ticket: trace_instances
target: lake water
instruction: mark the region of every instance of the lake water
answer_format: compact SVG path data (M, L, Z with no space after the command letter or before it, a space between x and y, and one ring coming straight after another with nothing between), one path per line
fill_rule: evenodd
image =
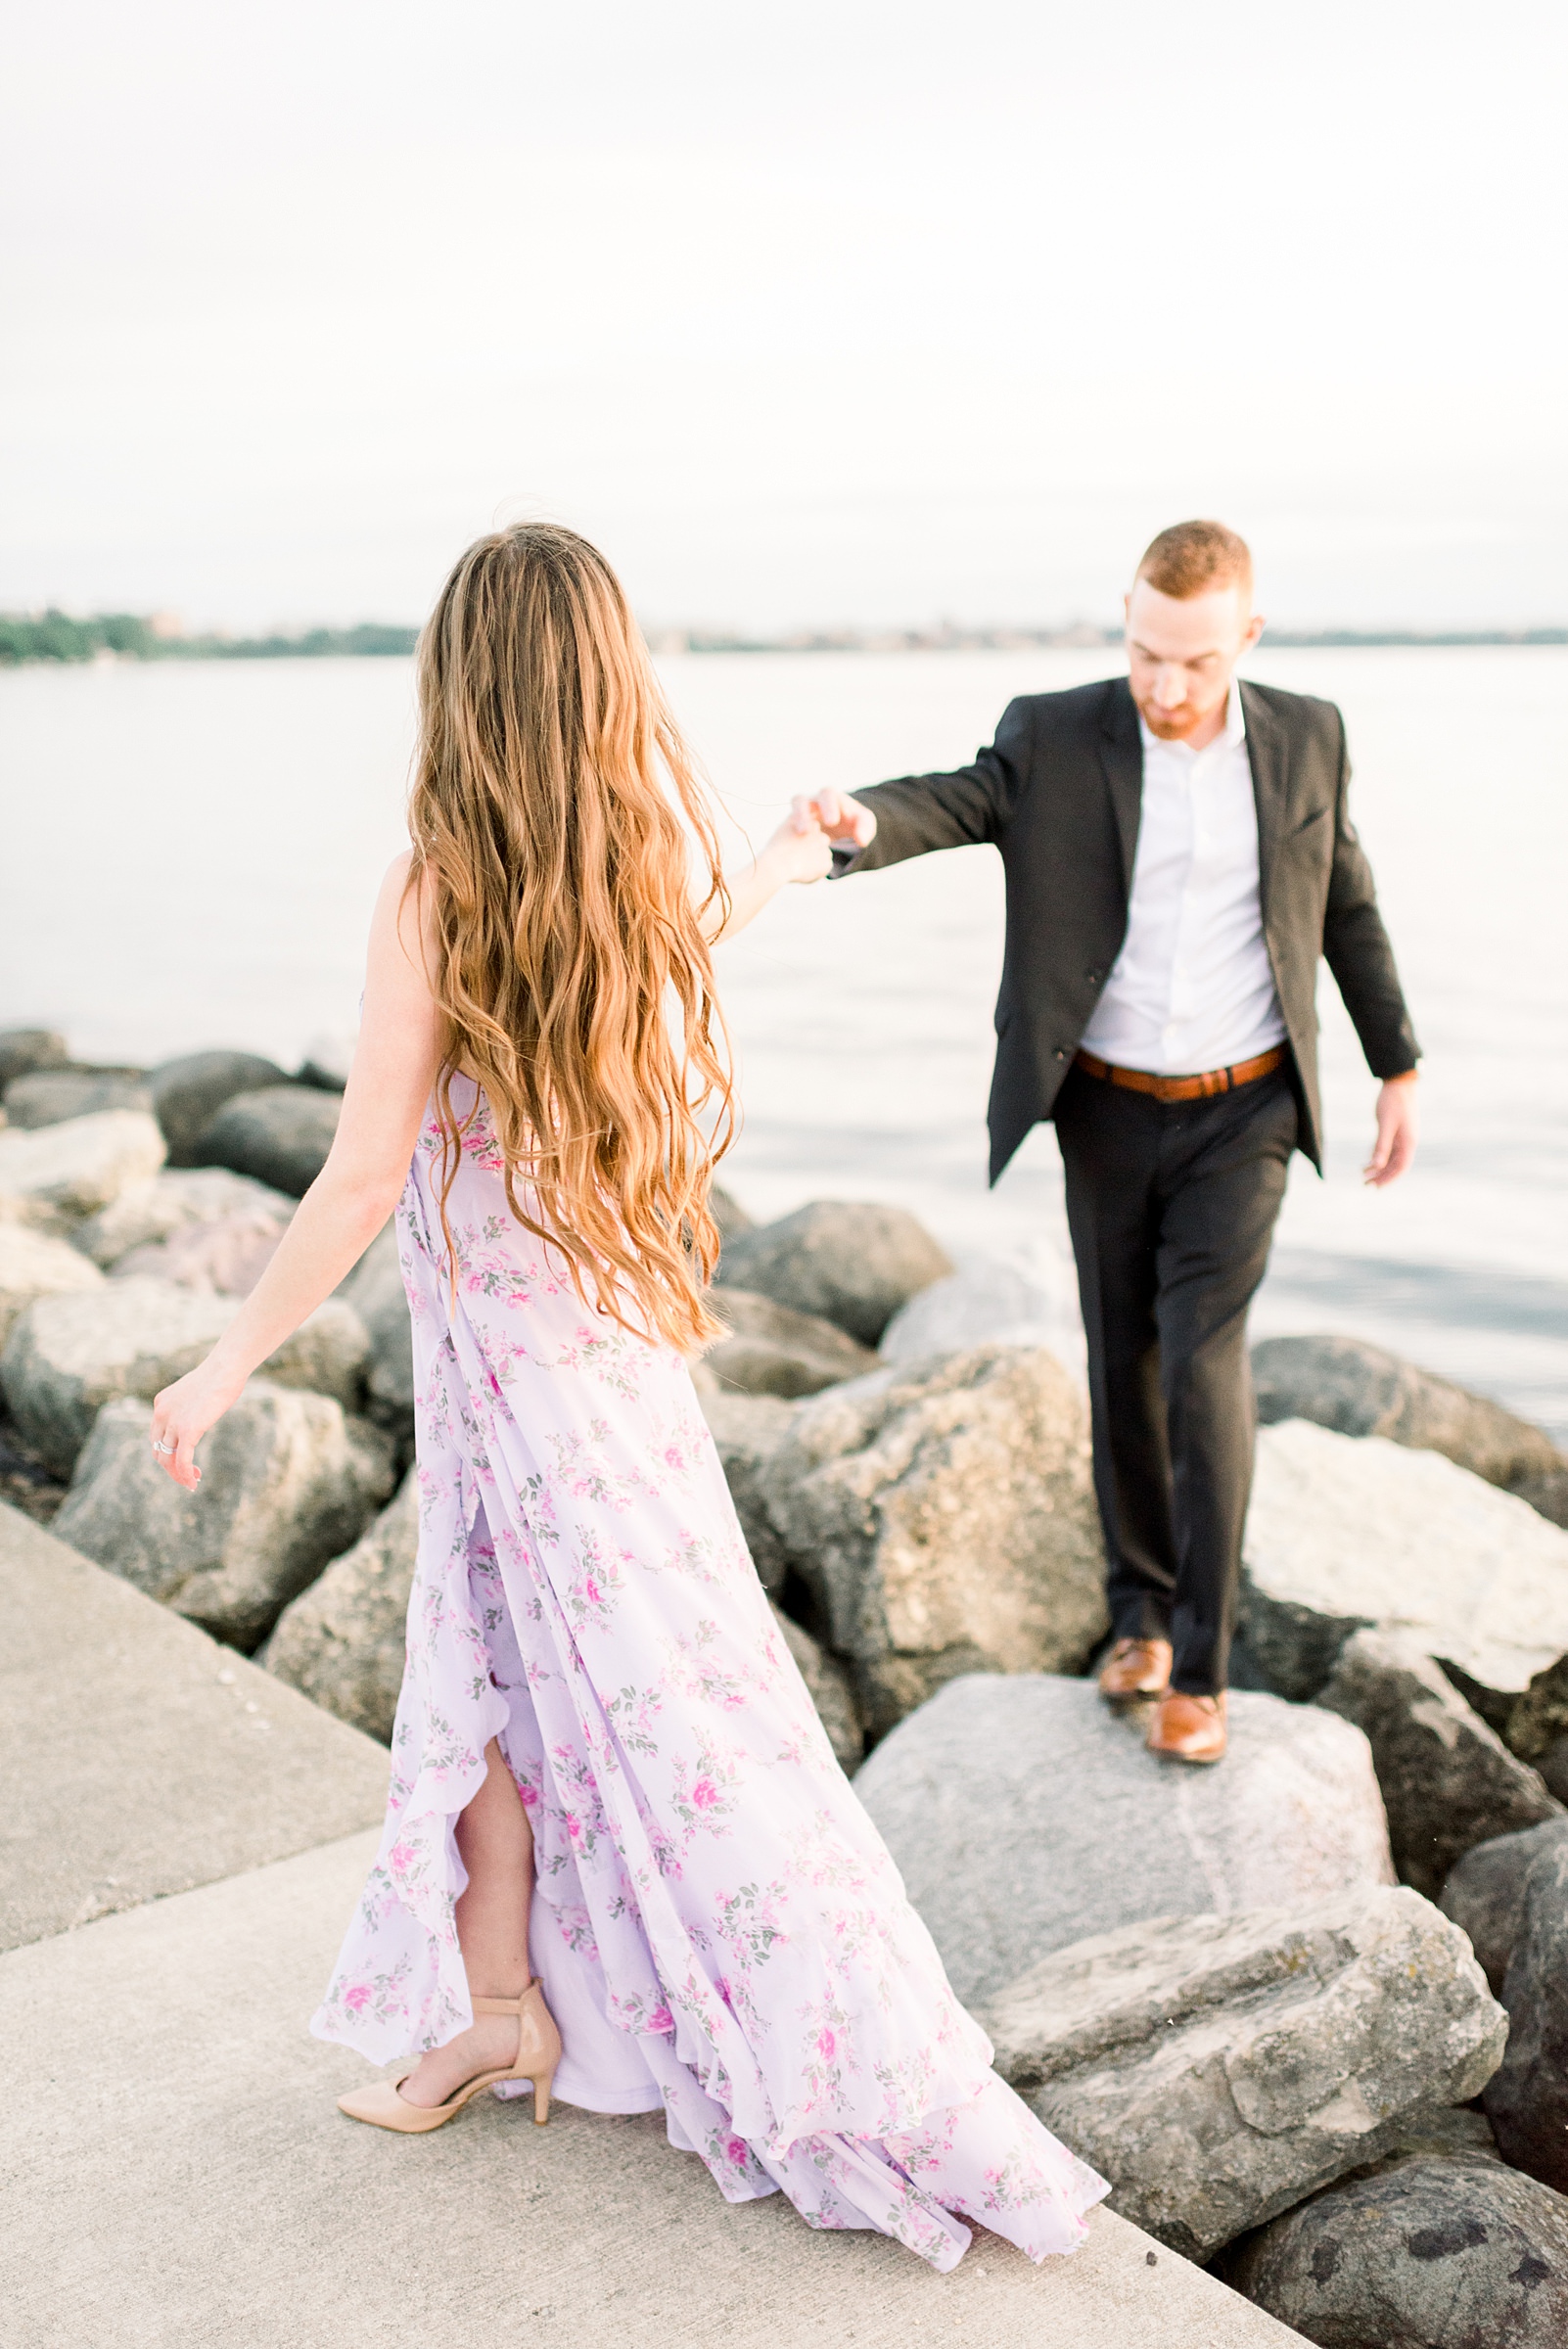
M1329 1146L1325 1182L1298 1158L1254 1329L1355 1331L1497 1396L1568 1439L1568 955L1562 907L1568 857L1568 654L1559 650L1283 651L1252 659L1250 674L1339 701L1351 726L1357 819L1372 857L1424 1051L1422 1154L1413 1174L1381 1194L1360 1186L1374 1089L1327 974L1320 990ZM367 920L381 872L398 847L412 714L410 665L363 662L25 669L0 674L0 760L7 852L0 873L0 1022L63 1026L79 1058L139 1063L215 1042L253 1046L291 1066L314 1036L352 1029ZM814 1196L889 1198L909 1205L954 1249L1010 1258L1045 1283L1061 1351L1080 1352L1054 1138L1038 1129L992 1193L986 1186L984 1118L1001 941L999 861L973 849L838 886L792 890L719 955L721 987L739 1062L747 1124L724 1179L765 1219ZM791 791L960 762L990 736L1008 698L1105 674L1114 655L1046 653L680 658L660 665L677 711L737 824L762 837Z

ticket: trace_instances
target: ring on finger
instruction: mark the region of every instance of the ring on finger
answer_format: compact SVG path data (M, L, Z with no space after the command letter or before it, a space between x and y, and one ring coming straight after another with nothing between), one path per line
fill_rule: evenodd
M157 1452L165 1456L171 1455L177 1448L175 1444L163 1442L155 1437L152 1441L152 1449Z

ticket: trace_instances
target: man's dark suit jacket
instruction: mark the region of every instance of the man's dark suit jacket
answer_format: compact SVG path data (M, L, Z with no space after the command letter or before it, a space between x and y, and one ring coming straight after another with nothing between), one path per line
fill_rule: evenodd
M1141 804L1142 751L1136 709L1125 677L1061 692L1018 698L1006 709L992 745L958 771L900 778L854 795L875 810L878 832L865 851L836 861L840 873L873 870L932 851L990 841L1001 851L1006 880L1006 951L995 1016L997 1051L989 1110L993 1183L1035 1123L1050 1119L1058 1091L1125 938ZM1326 956L1374 1075L1388 1079L1414 1068L1418 1051L1367 862L1346 808L1349 766L1343 718L1332 703L1244 682L1241 692L1257 807L1264 933L1291 1050L1301 1112L1299 1145L1320 1170L1322 1130L1316 1050L1315 980L1318 955Z

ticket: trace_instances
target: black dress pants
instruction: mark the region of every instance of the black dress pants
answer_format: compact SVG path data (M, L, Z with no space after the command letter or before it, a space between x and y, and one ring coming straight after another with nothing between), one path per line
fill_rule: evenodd
M1054 1107L1087 1343L1095 1488L1108 1555L1108 1597L1115 1637L1169 1637L1175 1649L1172 1687L1189 1694L1216 1694L1225 1686L1253 1462L1255 1418L1246 1338L1246 1312L1265 1270L1299 1124L1295 1092L1285 1069L1213 1098L1170 1105L1072 1069Z

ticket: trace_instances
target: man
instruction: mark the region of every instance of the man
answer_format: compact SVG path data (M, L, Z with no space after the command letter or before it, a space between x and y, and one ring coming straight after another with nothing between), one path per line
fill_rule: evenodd
M1126 604L1130 676L1012 702L990 748L963 769L886 782L854 800L827 791L796 807L815 814L834 843L836 876L972 842L996 844L1005 864L1007 922L990 1115L993 1183L1035 1122L1056 1123L1087 1341L1096 1494L1105 1536L1113 1643L1098 1684L1113 1705L1155 1699L1146 1742L1171 1759L1212 1764L1224 1753L1226 1677L1253 1458L1254 1413L1244 1328L1263 1272L1294 1148L1322 1168L1314 999L1317 957L1326 956L1380 1088L1367 1182L1384 1185L1408 1167L1415 1147L1416 1044L1366 861L1348 814L1344 720L1330 703L1235 679L1236 663L1260 636L1249 549L1220 523L1191 521L1160 532L1143 557Z

